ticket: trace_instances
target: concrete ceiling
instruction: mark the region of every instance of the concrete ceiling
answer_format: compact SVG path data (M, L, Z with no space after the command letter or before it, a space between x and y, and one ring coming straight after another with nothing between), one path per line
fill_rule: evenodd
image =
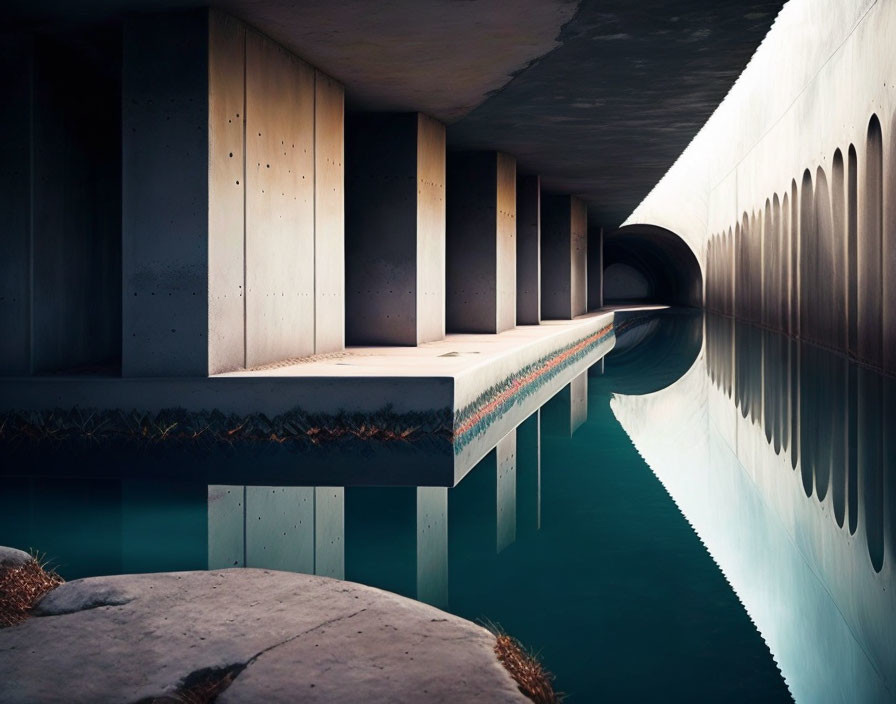
M215 4L252 24L344 83L350 107L379 110L421 110L449 123L449 147L500 149L516 156L521 169L541 173L545 189L577 194L588 200L591 221L612 229L621 222L663 175L720 102L757 47L784 2L775 0L225 0ZM40 26L60 22L89 22L131 13L197 6L196 0L7 0L6 18Z

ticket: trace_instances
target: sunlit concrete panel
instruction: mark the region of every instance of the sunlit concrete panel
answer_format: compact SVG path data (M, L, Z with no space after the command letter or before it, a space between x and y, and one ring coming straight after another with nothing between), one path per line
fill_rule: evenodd
M451 155L448 164L448 187L446 245L446 327L449 332L496 333L513 327L516 322L516 163L512 157L496 152L466 152Z
M315 524L313 487L256 487L250 486L246 488L245 551L245 566L314 574L314 534Z
M417 584L416 599L429 604L442 607L448 607L448 508L447 489L440 487L418 487L416 491L417 513L417 544L416 548Z
M125 376L178 376L207 374L208 268L208 14L198 11L157 16L136 16L124 20L122 47L122 371Z
M245 566L245 502L246 486L209 485L207 492L208 499L207 528L208 545L207 554L207 569L221 569Z
M576 197L564 195L552 195L542 197L542 318L547 319L570 319L587 311L587 210L584 202Z
M0 162L4 165L0 172L0 201L5 218L0 234L3 255L0 259L0 327L4 331L0 338L0 375L19 375L31 372L30 346L31 184L31 169L30 156L32 125L30 111L33 64L33 44L31 38L4 33L0 38L0 74L3 78L5 105L0 114Z
M245 366L245 319L244 260L245 193L246 188L244 135L245 111L245 56L246 28L241 22L222 14L213 12L209 17L208 85L208 372L215 373L237 370Z
M541 410L534 413L516 429L517 459L517 477L516 494L517 516L517 534L522 537L537 532L541 526Z
M279 360L309 355L314 353L314 128L315 76L313 68L260 34L248 32L246 40L246 364L250 367Z
M497 466L496 487L496 548L499 553L516 541L517 506L517 433L515 429L499 442L495 449Z
M603 228L592 228L588 230L587 243L587 270L586 274L587 286L587 310L596 310L603 307Z
M315 354L338 351L344 349L345 282L344 229L344 92L341 85L321 72L315 71L314 161L314 191L315 195L314 226Z
M344 543L344 487L314 487L314 574L340 579L345 577Z
M517 175L517 202L516 206L517 224L517 242L516 265L517 289L517 324L522 325L540 324L541 318L541 188L539 175Z
M347 344L415 345L444 337L445 157L445 129L440 123L417 113L387 114L355 114L346 121L345 213L346 339Z

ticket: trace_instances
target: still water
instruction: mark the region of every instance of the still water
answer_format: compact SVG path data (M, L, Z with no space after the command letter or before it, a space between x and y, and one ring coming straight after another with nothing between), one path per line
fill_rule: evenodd
M65 578L126 572L254 566L310 572L358 581L416 598L467 618L499 625L538 653L570 701L883 702L896 700L896 436L896 382L826 351L720 317L673 311L638 318L621 327L614 349L513 430L453 488L398 486L259 486L195 477L188 457L167 461L161 478L130 470L130 458L95 457L86 471L46 472L39 461L5 468L0 483L0 543L42 551ZM357 460L372 471L390 459L387 452L368 449ZM245 480L260 476L262 459L245 461Z

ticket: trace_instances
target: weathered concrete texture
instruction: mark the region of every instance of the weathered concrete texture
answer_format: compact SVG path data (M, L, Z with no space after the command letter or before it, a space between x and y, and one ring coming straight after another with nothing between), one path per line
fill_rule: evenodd
M587 311L587 212L584 202L573 196L554 195L542 197L542 316L546 319L570 319Z
M237 20L211 10L181 14L133 17L125 22L125 38L135 35L124 56L124 364L125 376L205 375L343 348L343 93L340 85Z
M314 69L260 34L248 32L246 42L246 362L249 367L314 353L314 92Z
M401 114L350 114L346 127L346 339L349 344L413 345L440 338L444 333L444 273L444 219L445 195L444 128L434 121L414 113Z
M447 489L439 487L352 487L345 490L346 512L345 549L350 569L346 576L353 580L376 583L385 588L436 606L448 606L448 546ZM389 582L382 583L387 571ZM383 569L384 564L390 566L388 571Z
M208 12L197 11L179 14L133 17L123 23L122 119L122 280L123 294L122 373L126 376L207 375L208 267L207 229L208 225Z
M495 333L512 328L516 322L516 165L513 158L497 152L467 152L450 155L448 165L448 190L446 243L446 326L449 332Z
M179 683L192 674L214 668L243 667L232 684L217 700L223 702L357 701L359 696L371 702L463 701L476 702L527 702L493 653L494 636L478 626L428 606L376 589L313 576L248 569L213 572L192 572L93 578L66 583L45 597L39 608L40 616L0 632L0 702L58 701L62 691L67 702L132 701L174 694Z
M603 290L603 228L592 228L588 230L587 245L587 307L588 311L602 308L604 299Z
M314 208L314 276L315 298L314 353L334 352L344 349L345 286L344 219L344 95L342 86L321 72L315 71L314 157L315 161L314 178L315 203Z
M240 22L221 13L211 13L209 18L208 95L208 373L234 370L245 367L245 198L246 180L245 157L245 97L246 27Z
M517 199L516 204L517 226L516 274L517 280L517 307L516 322L520 325L540 324L541 320L541 196L540 177L536 175L518 175L517 180Z
M240 566L300 572L338 578L344 578L344 503L342 487L272 487L208 485L208 548L207 557L209 570Z

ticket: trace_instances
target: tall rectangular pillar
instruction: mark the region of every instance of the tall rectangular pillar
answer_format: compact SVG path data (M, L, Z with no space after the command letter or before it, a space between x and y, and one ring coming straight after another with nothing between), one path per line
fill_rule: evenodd
M603 307L603 228L593 228L588 230L587 249L587 310L597 310Z
M519 175L517 179L517 250L516 263L517 293L517 325L536 325L541 323L541 198L540 176L536 175Z
M345 241L346 337L348 344L399 345L412 346L444 337L445 325L445 127L433 119L418 113L401 114L358 114L350 117L346 125Z
M449 332L496 333L512 328L516 323L516 164L514 158L498 152L470 152L450 155L448 173L448 193L446 265L446 325Z
M586 312L587 306L587 210L583 201L573 196L563 195L554 195L542 197L542 318L547 319L571 319Z
M200 10L128 18L123 25L122 251L123 300L122 369L125 376L202 376L342 348L342 87L277 44L235 19L214 11Z
M541 411L537 410L516 429L517 443L517 532L522 536L531 535L541 529L541 457L540 453L541 435L540 419Z

